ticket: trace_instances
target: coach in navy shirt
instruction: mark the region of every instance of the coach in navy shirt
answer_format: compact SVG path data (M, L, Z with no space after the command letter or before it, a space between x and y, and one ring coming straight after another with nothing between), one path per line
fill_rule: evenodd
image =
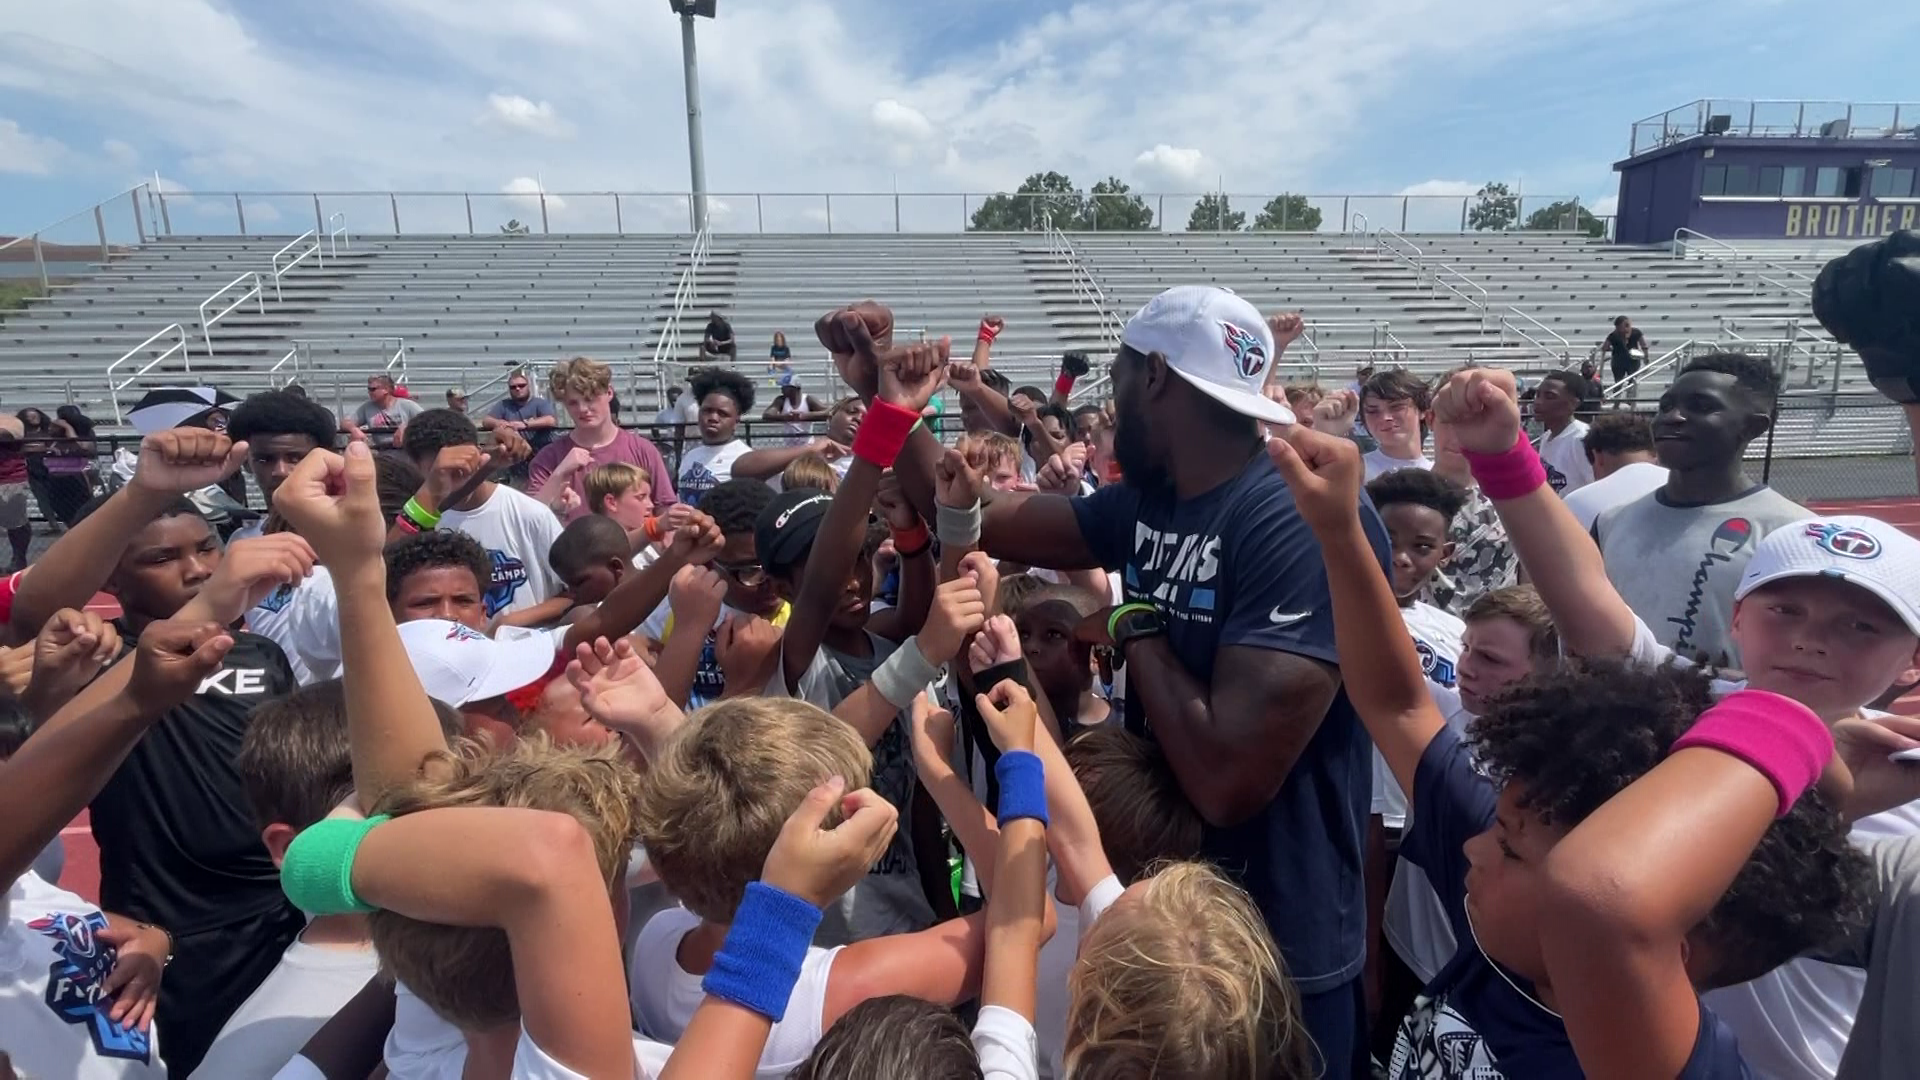
M1206 854L1247 889L1260 907L1302 995L1304 1019L1332 1077L1366 1076L1364 1004L1361 979L1366 942L1362 871L1372 747L1340 686L1328 585L1319 547L1266 454L1259 423L1291 424L1290 409L1261 395L1274 351L1271 333L1255 308L1226 289L1178 286L1154 298L1128 322L1111 371L1116 410L1115 454L1126 480L1082 499L1001 493L986 509L981 546L994 556L1059 569L1098 567L1122 571L1128 601L1151 606L1124 616L1116 628L1128 667L1126 725L1160 743L1186 796L1207 822ZM1369 505L1362 518L1378 557L1386 559L1386 535Z

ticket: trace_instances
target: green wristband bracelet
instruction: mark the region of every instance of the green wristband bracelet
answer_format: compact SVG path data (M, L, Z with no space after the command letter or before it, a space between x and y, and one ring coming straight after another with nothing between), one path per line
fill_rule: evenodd
M1145 603L1135 602L1121 605L1113 610L1109 617L1107 624L1109 639L1116 639L1118 624L1125 616L1136 613L1157 613L1158 609L1153 605Z
M281 870L282 887L291 902L301 910L312 915L364 914L376 910L354 894L351 881L353 863L358 848L368 833L389 819L389 815L376 815L367 819L333 818L324 819L301 832L288 847Z
M416 497L410 497L403 506L403 514L416 525L423 530L431 531L437 527L442 515L428 510L418 502Z

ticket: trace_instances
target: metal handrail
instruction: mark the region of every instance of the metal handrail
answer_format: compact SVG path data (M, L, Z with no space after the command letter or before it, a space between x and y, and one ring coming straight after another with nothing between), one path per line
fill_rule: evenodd
M1503 334L1509 330L1549 354L1557 353L1562 363L1571 365L1573 348L1569 341L1534 317L1510 305L1505 310L1508 314L1500 316L1500 327ZM1537 329L1557 343L1557 348L1523 329L1511 325L1508 316L1516 317Z
M686 310L698 299L698 275L710 250L711 236L710 230L703 230L695 235L689 254L689 261L678 282L673 299L673 306L657 338L653 361L657 370L664 371L667 365L680 350L681 320Z
M132 385L145 374L177 353L181 357L183 369L190 372L190 350L185 330L179 323L173 323L158 331L131 349L120 358L107 366L104 374L117 425L124 420L118 392ZM175 342L118 382L114 379L115 371L147 347L169 334L176 336Z
M326 220L328 231L328 238L329 254L338 257L338 247L350 247L350 236L346 227L344 212L337 211L329 215ZM334 225L337 218L339 226ZM336 247L336 240L340 241Z
M1607 387L1603 394L1603 400L1617 400L1637 391L1638 387L1648 376L1676 365L1684 358L1689 356L1696 342L1690 339L1643 365L1633 373Z
M1671 249L1674 258L1682 260L1695 244L1702 244L1710 250L1726 251L1726 256L1712 255L1717 261L1735 263L1736 272L1750 273L1759 281L1794 295L1809 299L1813 277L1800 270L1759 257L1693 229L1683 227L1676 229ZM1795 280L1794 282L1782 281L1750 269L1753 264ZM1687 241L1686 236L1695 237L1694 241Z
M211 295L198 306L207 353L210 358L214 353L210 336L213 326L249 299L255 300L259 314L264 315L264 301L262 280L256 271L247 271ZM224 294L251 279L252 287L218 313L209 318L207 309Z
M316 259L317 265L324 267L324 258L316 230L308 230L275 252L270 261L271 271L277 301L282 299L281 284L282 277L310 256ZM304 242L310 242L308 247L282 265L280 260Z
M85 215L93 213L96 209L124 196L145 190L149 185L143 182L115 194L40 228L17 236L0 244L0 253L18 244L31 243L45 233L57 228Z

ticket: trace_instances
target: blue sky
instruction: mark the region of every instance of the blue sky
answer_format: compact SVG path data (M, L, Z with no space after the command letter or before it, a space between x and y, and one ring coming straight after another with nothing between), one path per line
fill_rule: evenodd
M722 0L722 19L700 26L709 174L722 225L823 228L824 199L743 197L752 192L982 192L1011 187L1029 172L1058 167L1085 185L1111 174L1146 192L1191 192L1456 195L1492 178L1523 185L1528 194L1610 198L1632 120L1702 96L1882 100L1920 96L1909 74L1920 6L1858 0L1640 0L1571 4L1539 0L1240 0L1073 3L1008 0ZM69 1L0 6L0 234L27 231L157 172L171 191L476 191L476 225L539 214L531 191L679 192L688 185L677 24L661 0L337 0L333 3L212 0ZM313 221L311 199L245 198L254 231L298 232ZM548 197L554 229L612 227L611 200ZM232 229L232 199L177 200L175 229ZM674 228L685 212L673 198L623 200L626 227ZM834 202L836 228L891 222L891 199L843 196ZM907 227L958 224L965 207L957 200L905 199ZM458 227L460 200L406 199L405 221ZM363 228L391 228L385 200L328 199ZM77 241L93 231L90 218L65 230ZM1372 217L1393 216L1392 204L1363 204ZM1170 198L1167 217L1184 219L1186 202Z

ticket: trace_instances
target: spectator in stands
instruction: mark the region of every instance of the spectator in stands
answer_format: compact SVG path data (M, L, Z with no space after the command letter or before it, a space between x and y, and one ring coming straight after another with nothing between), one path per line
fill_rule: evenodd
M1594 417L1583 440L1583 448L1593 470L1594 482L1566 496L1565 502L1584 528L1591 529L1596 519L1602 512L1645 496L1663 487L1669 471L1657 463L1652 428L1644 417L1628 412L1620 411Z
M453 411L462 415L468 415L468 395L464 388L452 387L445 392L446 402L446 407Z
M529 374L523 369L510 374L507 383L507 396L490 407L480 423L483 428L505 427L514 431L527 441L536 454L553 440L559 422L550 400L532 393Z
M48 492L55 505L54 509L62 526L70 525L79 508L93 495L99 481L96 461L95 423L76 405L67 404L57 407L54 424L59 436L44 463L48 476Z
M985 507L980 547L990 555L1032 565L1123 570L1128 600L1160 599L1116 620L1117 642L1127 661L1126 728L1160 743L1185 795L1209 825L1205 854L1252 893L1301 992L1302 1016L1333 1077L1366 1075L1362 987L1366 919L1360 870L1368 804L1369 747L1334 670L1333 619L1319 547L1262 447L1259 422L1287 423L1290 412L1261 395L1271 334L1259 313L1240 297L1211 287L1179 287L1152 300L1127 323L1112 369L1116 404L1115 453L1126 479L1081 500L1046 494L997 493ZM1388 544L1377 513L1362 506L1364 536L1373 558L1384 561ZM1223 340L1222 322L1238 332Z
M619 461L639 466L652 478L654 504L662 509L678 501L665 460L651 440L617 427L612 414L612 369L605 364L582 356L556 364L549 377L552 395L567 410L575 425L572 431L557 438L534 455L530 465L529 492L549 506L560 506L562 491L570 485L580 497L579 505L565 516L569 521L588 513L584 485L586 476L594 467Z
M1586 383L1584 406L1575 413L1577 418L1589 422L1593 419L1604 399L1604 387L1598 376L1598 365L1594 360L1589 359L1582 362L1580 369L1580 376Z
M1662 395L1652 428L1658 461L1670 470L1665 485L1654 493L1599 514L1593 528L1611 581L1631 609L1650 627L1656 640L1682 656L1738 665L1739 659L1730 633L1736 588L1757 544L1770 532L1811 515L1809 511L1746 475L1743 460L1747 445L1767 431L1778 387L1777 376L1766 360L1738 353L1715 353L1692 360Z
M231 440L248 444L247 466L263 503L270 506L273 494L301 461L315 449L332 449L337 436L332 415L316 402L280 389L252 394L234 409L228 431ZM241 539L262 534L265 524L264 517L240 528L230 539Z
M755 393L752 383L736 372L713 367L696 374L691 392L700 401L700 444L686 449L681 456L678 486L683 500L696 507L704 493L736 477L764 480L776 479L790 463L810 451L835 461L848 455L850 446L822 437L796 445L755 448L737 436L739 420L753 405Z
M562 584L547 563L546 554L562 529L551 508L509 486L488 479L477 484L465 498L451 506L430 506L433 522L415 522L438 531L465 532L485 548L493 570L488 581L483 582L485 615L489 619L541 603L561 593ZM479 448L479 432L471 420L447 409L424 412L410 424L404 450L427 480L423 491L456 493L476 471L494 468L491 458Z
M729 362L735 361L737 348L731 324L717 311L712 311L704 332L701 350L703 359L710 361L723 360Z
M1612 382L1616 384L1633 376L1645 361L1649 343L1640 330L1632 326L1629 316L1621 315L1613 320L1613 329L1603 340L1601 347L1610 353ZM1637 387L1627 393L1629 399L1637 398Z
M1545 429L1537 445L1539 455L1546 468L1549 484L1556 493L1563 496L1592 482L1593 472L1582 442L1588 430L1588 424L1574 417L1584 404L1588 381L1572 371L1550 372L1540 380L1533 401L1533 415Z
M654 423L661 426L676 426L685 422L680 404L681 399L685 392L684 388L676 384L666 388L666 404L656 415Z
M396 395L393 379L383 374L369 377L367 384L368 400L360 405L351 418L343 418L340 426L352 439L366 441L377 435L385 435L387 444L398 445L403 441L403 434L409 420L424 411L417 401Z
M1361 418L1368 435L1379 445L1364 458L1366 480L1371 480L1386 472L1408 467L1431 469L1432 463L1423 450L1432 391L1423 380L1402 367L1368 375L1359 390Z
M6 530L13 558L6 572L12 574L26 568L33 535L29 504L30 488L26 454L22 443L23 427L17 418L0 415L0 527Z
M826 419L828 408L817 399L806 393L798 377L789 370L779 376L780 392L764 412L762 418L769 421L785 421L785 442L789 445L798 445L808 440L811 422Z
M783 377L791 373L791 350L783 331L775 331L769 355L769 372L785 386Z

